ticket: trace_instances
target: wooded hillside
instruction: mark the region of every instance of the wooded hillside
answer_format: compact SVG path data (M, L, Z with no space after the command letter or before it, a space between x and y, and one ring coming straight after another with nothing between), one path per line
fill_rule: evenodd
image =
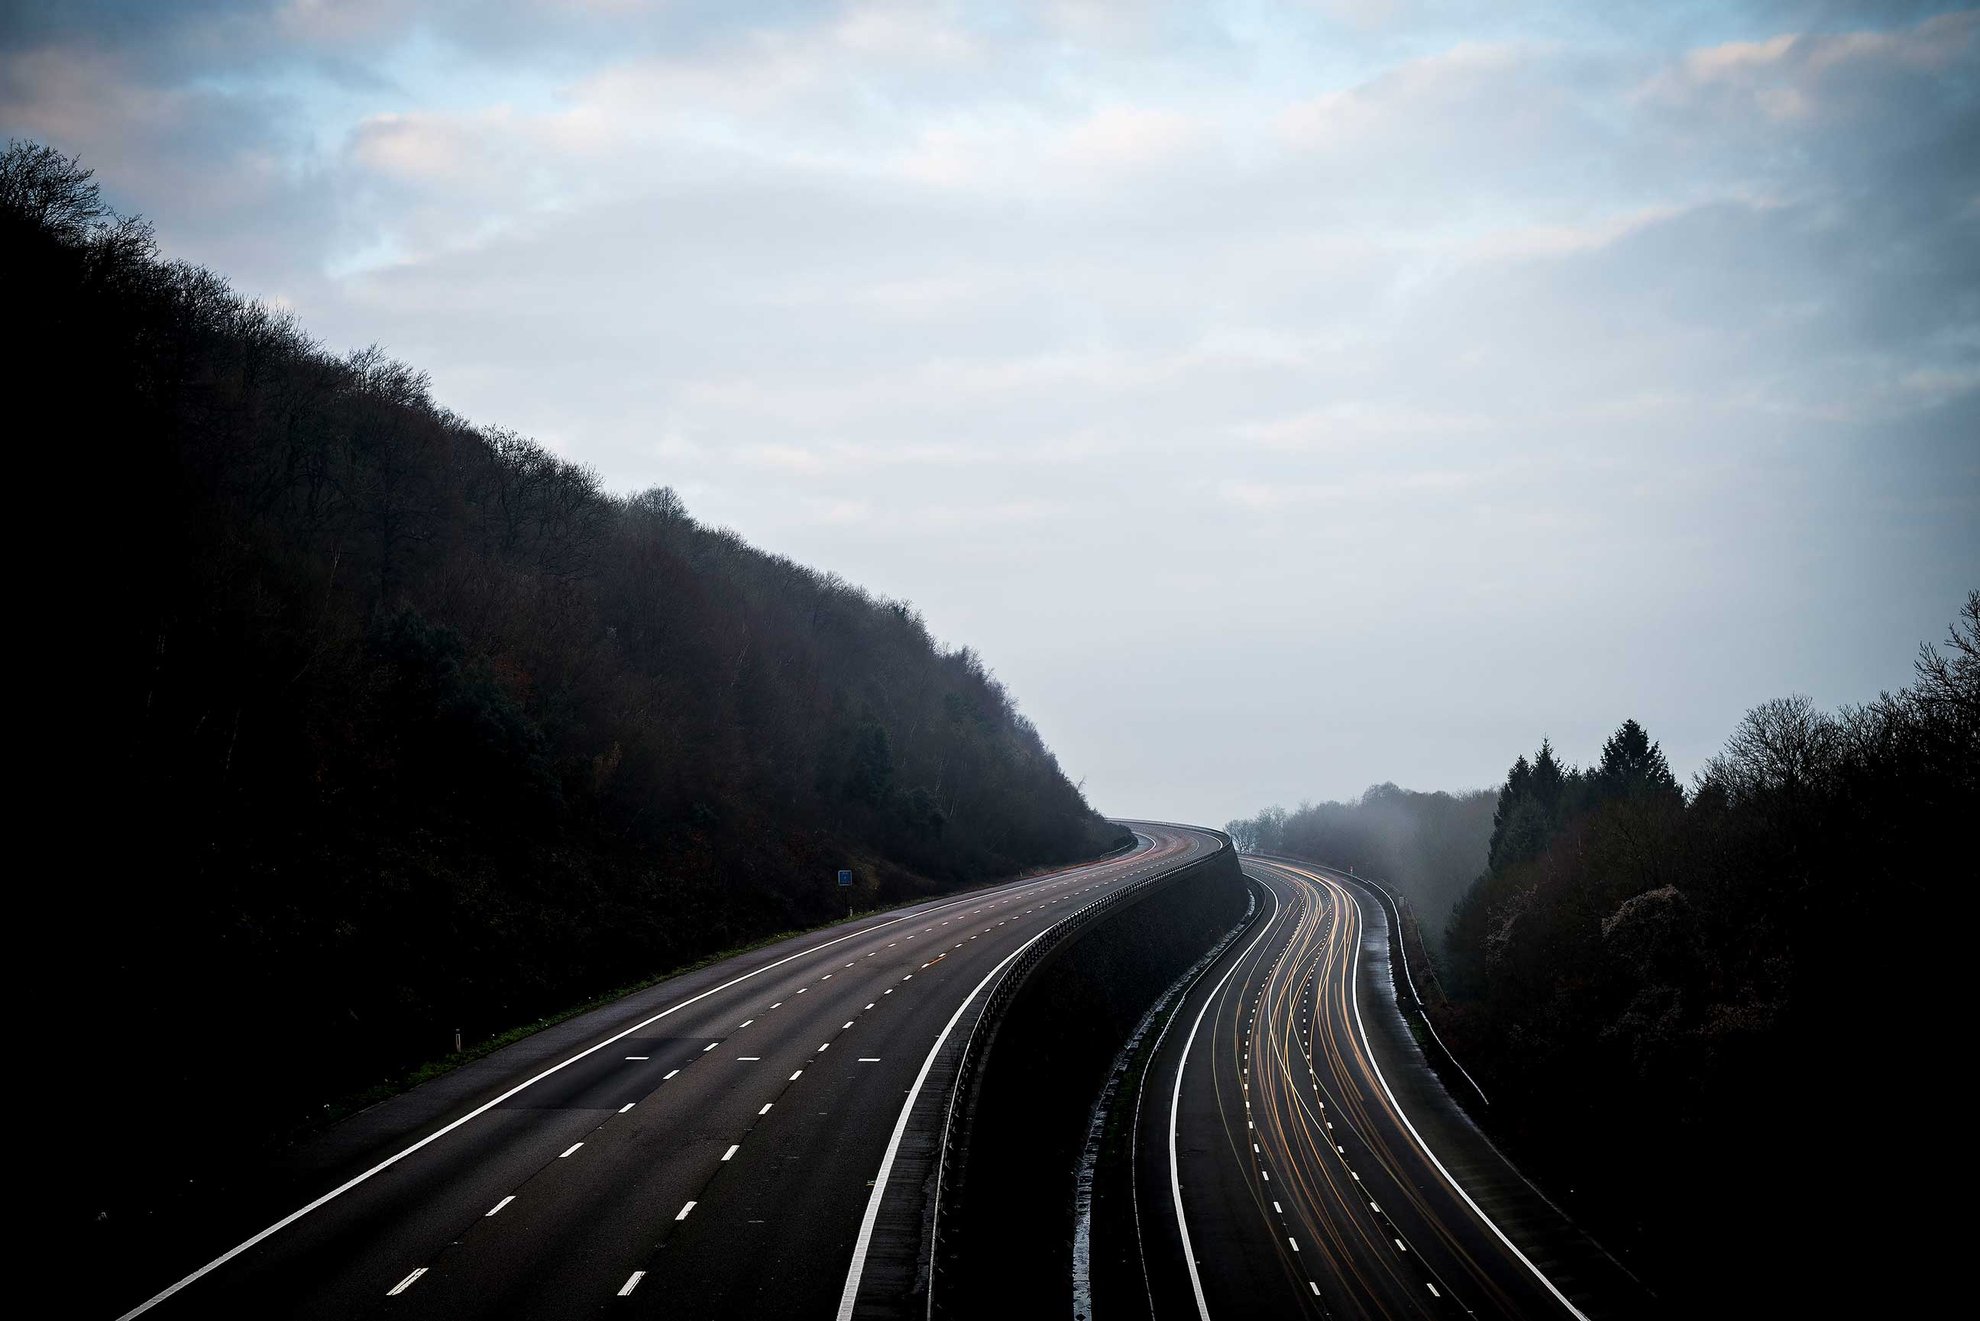
M1104 852L1125 837L1094 814L979 657L937 645L915 611L696 523L666 488L623 497L521 435L468 422L432 400L424 376L375 349L333 356L281 311L238 296L214 273L160 258L147 225L109 213L85 169L55 152L17 142L0 163L0 239L9 319L27 335L20 379L40 406L17 439L52 467L76 546L40 634L54 643L55 811L66 822L55 937L72 955L79 1018L118 1023L118 1048L76 1080L86 1107L116 1103L102 1076L142 1077L178 1147L198 1147L222 1079L229 1132L254 1113L271 1137L321 1114L326 1103L474 1039L722 948L845 912L835 869L853 867L862 907Z

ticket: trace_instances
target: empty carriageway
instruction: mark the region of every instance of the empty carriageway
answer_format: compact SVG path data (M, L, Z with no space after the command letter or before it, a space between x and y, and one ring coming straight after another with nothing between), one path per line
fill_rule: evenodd
M912 1280L913 1246L889 1241L880 1201L910 1192L912 1153L902 1150L903 1115L915 1093L944 1086L934 1049L982 999L985 985L1030 942L1086 903L1198 859L1222 843L1202 832L1143 825L1131 853L796 938L665 983L481 1062L479 1082L438 1110L416 1090L368 1117L366 1141L293 1192L291 1207L234 1244L188 1238L186 1258L166 1279L134 1282L122 1315L349 1317L589 1316L603 1309L631 1315L718 1317L883 1313Z

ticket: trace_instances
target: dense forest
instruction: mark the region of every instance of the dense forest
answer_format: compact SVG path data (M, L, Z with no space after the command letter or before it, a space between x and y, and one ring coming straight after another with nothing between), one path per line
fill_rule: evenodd
M432 401L424 377L375 349L332 356L283 312L240 296L209 271L162 259L145 222L111 213L86 169L49 148L14 142L0 161L0 274L15 340L17 444L37 450L74 536L64 587L47 602L50 690L35 713L55 727L48 824L62 860L50 930L68 972L59 995L78 1023L114 1024L116 1049L82 1048L69 1078L88 1130L140 1078L158 1140L136 1152L92 1141L78 1185L98 1208L120 1205L106 1169L134 1190L218 1128L279 1138L345 1095L478 1038L738 943L846 913L835 870L855 870L854 901L865 908L1112 849L1126 834L1097 817L976 654L938 647L915 611L697 524L670 490L609 495L592 473L509 431L471 424Z
M1643 728L1626 722L1585 771L1563 763L1549 744L1515 762L1497 799L1487 869L1459 906L1447 938L1450 1003L1432 1008L1442 1033L1491 1098L1489 1124L1684 1314L1811 1311L1829 1315L1915 1315L1903 1300L1929 1285L1904 1262L1930 1258L1933 1229L1906 1209L1926 1202L1939 1165L1930 1148L1895 1141L1941 1115L1942 1074L1968 1066L1960 1054L1957 897L1980 872L1980 592L1972 594L1945 647L1923 647L1912 687L1831 716L1801 697L1770 701L1750 712L1686 794Z
M1549 742L1515 761L1497 793L1418 794L1378 785L1356 802L1269 810L1226 827L1243 848L1300 855L1383 880L1413 903L1439 976L1420 980L1441 1034L1491 1099L1478 1117L1566 1207L1641 1274L1678 1316L1789 1311L1902 1315L1912 1282L1890 1265L1923 1252L1931 1230L1899 1209L1929 1192L1933 1160L1888 1142L1943 1072L1964 1066L1951 1028L1958 947L1941 935L1960 888L1980 872L1980 592L1972 594L1943 646L1921 647L1913 686L1832 715L1797 696L1754 708L1687 791L1643 726L1626 720L1584 770L1566 763Z
M1456 793L1411 791L1386 783L1372 787L1352 802L1303 803L1292 813L1274 805L1251 818L1230 821L1225 828L1243 851L1282 852L1345 868L1380 881L1409 902L1430 952L1439 954L1449 915L1487 862L1496 798L1490 789Z

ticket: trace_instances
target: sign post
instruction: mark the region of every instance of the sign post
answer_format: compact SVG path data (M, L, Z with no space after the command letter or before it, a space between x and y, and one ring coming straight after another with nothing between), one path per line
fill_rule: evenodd
M848 918L852 917L852 896L850 892L853 882L853 872L849 869L840 869L837 873L837 883L840 888L847 891Z

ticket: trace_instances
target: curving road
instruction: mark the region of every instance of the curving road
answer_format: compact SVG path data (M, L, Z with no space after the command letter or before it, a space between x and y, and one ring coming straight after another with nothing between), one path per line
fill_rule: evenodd
M303 1155L285 1184L228 1224L163 1229L146 1259L104 1263L105 1315L349 1317L588 1316L602 1311L683 1318L896 1315L916 1287L926 1186L937 1143L920 1117L943 1108L955 1052L995 975L1033 940L1085 904L1193 861L1224 845L1208 833L1142 824L1135 850L1122 856L805 936L675 979L528 1040L353 1119Z
M1137 1144L1136 1177L1152 1308L1162 1318L1581 1317L1582 1311L1460 1186L1411 1121L1382 1069L1400 1073L1407 1062L1376 1049L1364 1022L1383 989L1369 985L1363 947L1368 931L1356 890L1320 870L1247 858L1244 871L1265 890L1263 917L1196 981L1150 1070ZM1385 947L1386 926L1372 903L1368 905Z

